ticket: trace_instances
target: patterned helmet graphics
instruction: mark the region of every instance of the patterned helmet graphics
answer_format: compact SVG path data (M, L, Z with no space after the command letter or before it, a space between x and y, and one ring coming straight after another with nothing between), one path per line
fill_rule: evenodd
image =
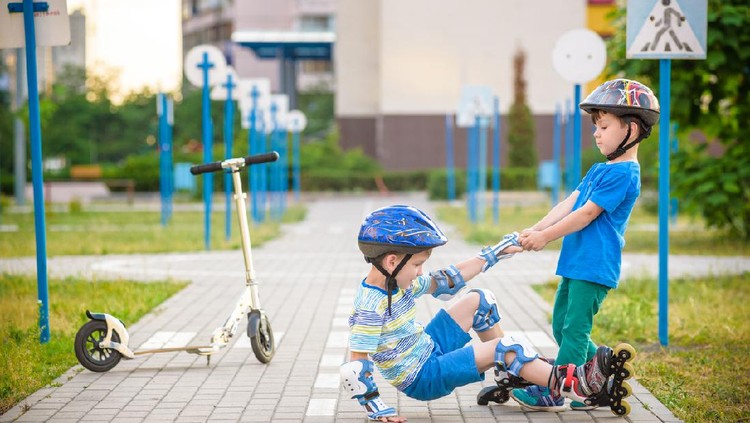
M658 100L650 88L637 81L625 79L616 79L605 82L595 89L578 107L590 114L593 108L614 114L618 116L633 115L640 117L644 124L650 127L656 124L659 118L660 108Z
M443 245L447 242L447 238L432 220L425 213L414 207L402 205L394 205L375 210L366 217L362 223L358 237L358 245L365 257L374 258L389 252L414 254L425 250Z

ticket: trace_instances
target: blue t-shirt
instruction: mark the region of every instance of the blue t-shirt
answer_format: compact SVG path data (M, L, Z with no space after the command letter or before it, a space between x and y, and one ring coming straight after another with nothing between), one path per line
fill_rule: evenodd
M596 163L587 173L577 188L579 195L572 211L577 210L590 200L603 209L602 213L588 225L582 229L564 237L556 274L560 276L597 283L612 288L617 288L621 267L621 253L625 244L624 235L630 215L636 200L640 194L640 167L637 162L626 161L615 163Z

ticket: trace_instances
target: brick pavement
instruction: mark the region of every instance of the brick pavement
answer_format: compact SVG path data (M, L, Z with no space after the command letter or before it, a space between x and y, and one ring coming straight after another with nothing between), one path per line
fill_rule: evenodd
M53 384L31 395L1 417L0 421L103 421L124 422L137 421L360 422L365 420L358 405L338 390L338 366L345 360L347 335L346 320L356 285L367 269L356 247L355 234L364 215L376 207L396 203L415 204L430 213L433 207L421 195L395 197L332 197L308 203L309 211L306 221L285 226L283 236L253 251L262 304L271 320L278 347L272 362L264 366L255 359L244 334L244 322L231 346L213 356L209 367L206 358L185 353L164 353L123 361L108 373L94 373L75 365ZM153 341L154 334L194 334L192 344L205 344L216 327L220 326L243 288L244 273L240 251L130 256L62 257L49 259L51 276L72 274L102 278L128 278L146 280L169 278L192 281L189 286L136 323L127 321L131 347ZM478 406L475 401L480 384L460 388L447 397L431 402L414 401L398 392L376 375L385 402L394 406L412 422L465 422L506 421L510 422L591 421L673 422L678 420L643 387L633 380L634 395L630 400L633 409L628 418L616 418L607 409L588 412L542 413L524 412L511 400L506 405ZM525 336L545 354L554 355L556 351L548 321L550 307L536 295L529 285L553 279L556 251L520 254L473 280L473 285L493 289L501 303L504 329ZM693 257L673 262L674 274L750 270L750 259ZM476 253L477 246L464 244L449 226L442 225L451 241L433 254L428 267L437 269ZM625 274L654 274L657 259L650 255L626 255L624 270ZM0 260L0 272L34 272L34 259ZM419 299L418 319L426 323L443 304L435 299ZM493 382L490 374L485 386Z

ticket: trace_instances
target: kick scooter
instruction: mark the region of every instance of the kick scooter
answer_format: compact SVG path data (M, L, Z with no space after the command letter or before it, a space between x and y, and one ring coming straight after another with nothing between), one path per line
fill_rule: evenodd
M240 229L242 250L244 259L246 286L236 305L222 326L214 330L209 344L205 345L132 351L128 345L129 335L123 322L115 317L105 313L93 313L87 310L86 315L91 319L78 330L75 340L75 354L81 365L94 372L105 372L116 366L121 358L132 359L139 355L179 351L206 356L209 364L211 355L226 347L237 331L238 326L244 315L248 316L247 334L250 339L253 352L261 363L269 363L275 352L274 339L269 319L261 308L257 288L258 284L252 262L250 237L245 202L246 195L242 192L240 169L250 165L276 161L279 157L278 153L272 152L240 158L234 158L223 161L193 166L190 170L193 175L224 170L231 172L234 189L234 196Z

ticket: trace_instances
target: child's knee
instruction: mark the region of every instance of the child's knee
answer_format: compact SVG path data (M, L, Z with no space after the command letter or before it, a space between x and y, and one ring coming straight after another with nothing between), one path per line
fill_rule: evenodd
M472 328L477 332L483 332L488 330L500 321L502 317L499 312L497 305L497 301L494 294L489 289L473 289L468 293L473 296L471 300L475 311L472 323Z

